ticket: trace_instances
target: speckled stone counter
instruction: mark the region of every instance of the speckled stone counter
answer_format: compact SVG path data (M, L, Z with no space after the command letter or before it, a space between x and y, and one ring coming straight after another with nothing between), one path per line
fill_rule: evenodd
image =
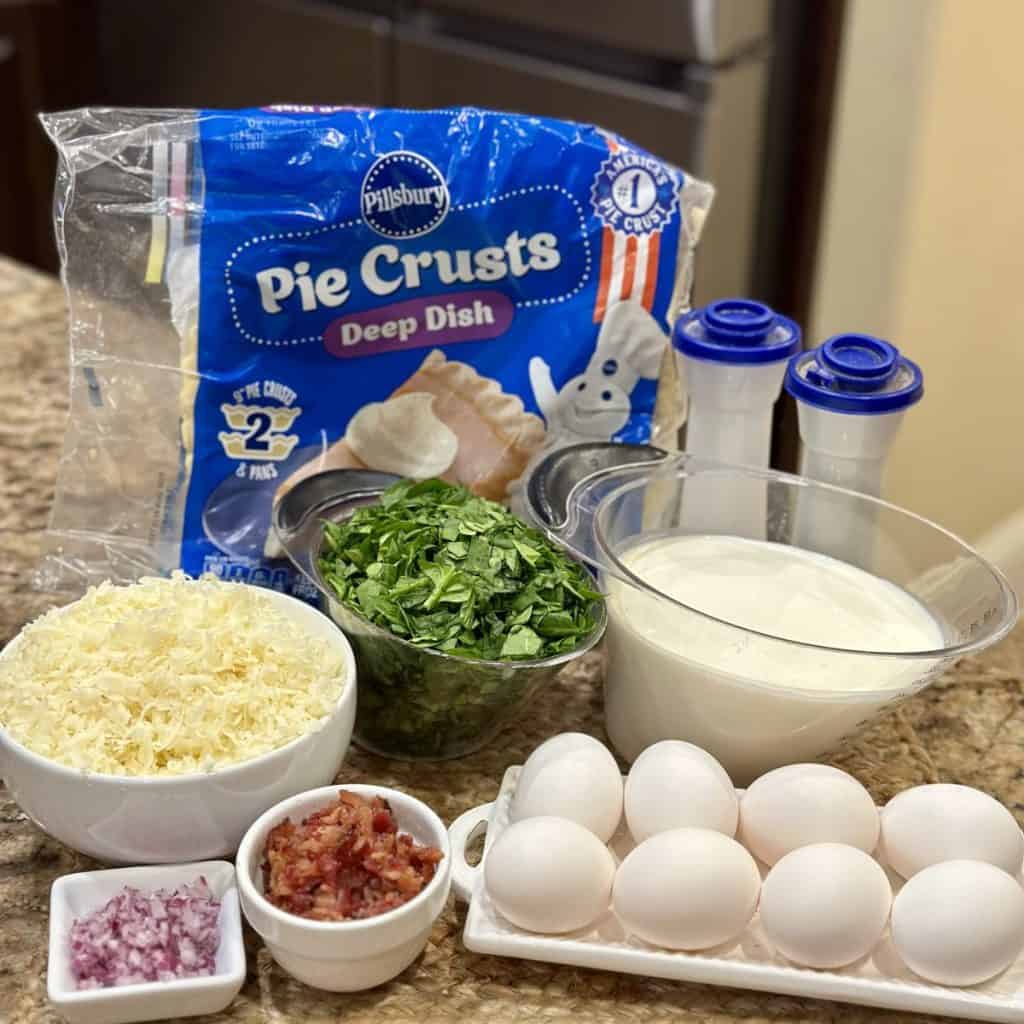
M653 1022L662 1020L714 1022L741 1021L861 1022L925 1020L911 1015L473 955L461 948L462 908L451 904L437 925L424 956L394 982L370 993L352 996L321 994L292 980L273 964L257 937L248 931L249 977L241 994L218 1021L253 1024L479 1021ZM65 315L62 291L56 281L0 259L0 645L13 636L23 623L51 605L54 599L32 589L31 577L51 501L67 405ZM982 657L966 660L940 682L846 746L833 760L865 783L880 802L907 786L929 781L954 781L985 788L1024 818L1024 628ZM397 786L429 802L446 821L495 796L505 766L522 761L536 744L555 732L575 728L601 735L600 660L595 657L546 693L529 713L480 755L440 765L410 765L377 758L352 749L339 780ZM34 828L0 787L0 1023L43 1024L60 1020L47 1004L45 990L47 911L50 884L57 876L94 865Z

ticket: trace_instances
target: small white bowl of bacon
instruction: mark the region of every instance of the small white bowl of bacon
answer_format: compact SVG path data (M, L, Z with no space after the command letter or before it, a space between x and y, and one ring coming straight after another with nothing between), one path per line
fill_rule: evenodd
M82 872L57 878L51 889L47 993L52 1006L71 1024L118 1024L210 1014L224 1010L239 993L247 972L235 875L232 865L221 860L195 863Z
M317 988L339 992L364 990L385 983L406 969L422 952L447 901L451 884L450 851L446 828L436 814L421 801L393 789L369 785L331 786L316 789L281 802L261 816L244 836L235 861L242 911L279 965L298 980Z

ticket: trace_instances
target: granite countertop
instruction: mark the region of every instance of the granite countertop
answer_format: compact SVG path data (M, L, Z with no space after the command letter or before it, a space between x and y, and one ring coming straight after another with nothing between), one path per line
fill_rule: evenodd
M249 977L240 997L216 1020L260 1024L322 1022L487 1020L490 1024L522 1020L620 1022L672 1019L707 1022L748 1021L854 1022L927 1020L918 1016L698 985L691 985L470 954L460 946L464 909L451 904L437 925L424 956L395 981L372 992L349 996L318 993L295 982L275 966L252 932L248 932ZM0 259L0 645L54 600L32 588L31 581L53 492L67 406L66 330L63 292L56 281ZM846 745L831 760L859 777L880 803L907 786L932 781L960 782L987 790L1024 818L1024 630L1020 629L983 656L966 659L943 679ZM92 862L50 839L29 822L0 786L0 1023L47 1024L60 1020L46 1003L45 984L49 884L59 875L93 866ZM350 751L339 777L343 782L371 781L408 790L431 804L445 820L495 796L505 766L522 760L538 742L557 731L575 728L601 735L600 659L591 657L572 677L564 678L486 752L442 765L408 765Z

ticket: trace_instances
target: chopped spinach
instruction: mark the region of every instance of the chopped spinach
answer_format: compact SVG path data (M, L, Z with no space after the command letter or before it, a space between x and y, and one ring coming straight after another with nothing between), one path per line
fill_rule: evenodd
M344 523L325 523L319 569L337 599L330 610L352 641L358 664L359 693L355 738L364 746L390 756L421 758L455 757L481 747L558 671L559 665L531 665L523 662L571 652L596 634L602 623L601 598L584 569L499 505L439 480L416 483L403 481L386 490L379 504L362 508ZM369 622L408 642L400 645L382 637ZM435 650L457 657L438 658Z
M574 649L595 628L594 603L601 600L585 571L536 531L532 530L500 505L439 480L402 481L386 489L379 504L361 508L344 523L324 523L324 542L318 567L341 603L414 645L473 659L498 660L545 658Z

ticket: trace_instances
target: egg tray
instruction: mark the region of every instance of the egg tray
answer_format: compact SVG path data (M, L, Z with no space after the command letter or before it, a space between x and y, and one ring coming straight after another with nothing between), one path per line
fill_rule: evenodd
M1019 1024L1024 1020L1024 953L997 978L969 989L944 986L924 981L910 971L893 946L887 930L871 955L843 969L827 971L798 967L776 952L766 937L757 914L737 940L695 954L656 948L628 934L611 910L587 928L557 936L531 934L512 925L498 913L485 891L481 866L470 866L465 855L467 845L485 833L484 854L509 824L509 810L521 768L516 766L507 769L497 798L462 815L449 829L453 862L453 888L458 898L469 904L463 936L465 947L473 952L781 994L968 1019ZM608 846L619 863L635 845L623 821ZM896 892L902 882L879 857ZM758 863L763 878L768 867Z

